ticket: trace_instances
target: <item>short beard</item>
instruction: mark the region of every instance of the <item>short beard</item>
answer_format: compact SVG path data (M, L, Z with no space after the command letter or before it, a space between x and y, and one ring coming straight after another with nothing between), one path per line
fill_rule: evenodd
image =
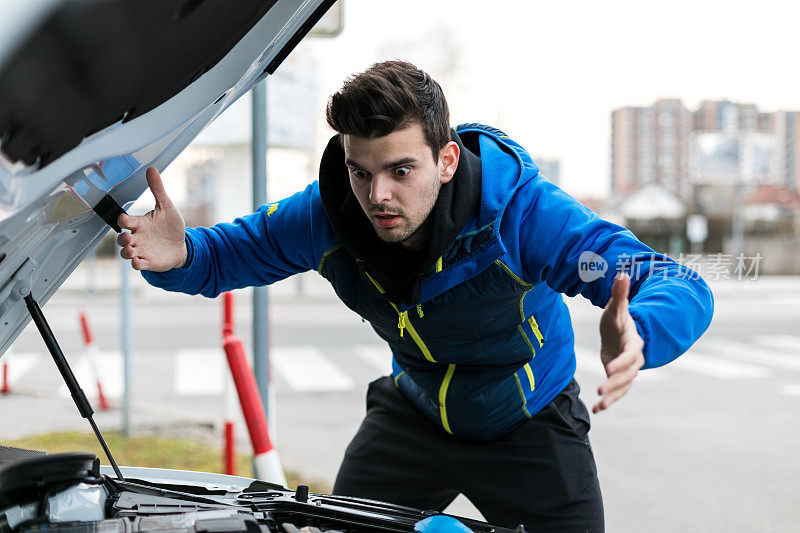
M411 250L419 250L430 241L430 236L433 225L432 209L424 221L409 235L403 239L394 243Z
M433 228L433 215L441 188L441 184L437 179L435 190L432 195L433 199L430 210L423 222L409 235L396 243L410 250L420 250L430 242L430 238Z

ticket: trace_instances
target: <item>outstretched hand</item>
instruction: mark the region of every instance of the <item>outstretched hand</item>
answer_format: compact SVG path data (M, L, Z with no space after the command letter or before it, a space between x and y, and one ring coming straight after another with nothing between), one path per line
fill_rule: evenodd
M117 222L120 227L131 231L121 233L116 240L121 247L120 254L122 258L131 260L131 264L134 269L160 272L184 266L187 258L187 250L185 242L185 223L180 213L166 194L160 174L153 166L146 170L147 183L156 201L155 209L142 216L132 216L124 213L119 216Z
M626 394L638 372L645 362L643 353L644 343L628 310L628 296L630 288L630 277L623 273L616 277L612 286L612 294L606 306L600 321L601 351L601 359L608 378L598 387L598 394L603 397L593 408L593 413L597 413L608 408L612 404Z

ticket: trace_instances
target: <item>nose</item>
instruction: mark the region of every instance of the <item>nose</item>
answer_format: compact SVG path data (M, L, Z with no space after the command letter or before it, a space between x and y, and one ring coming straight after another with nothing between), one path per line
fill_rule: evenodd
M392 187L391 178L382 174L374 175L371 182L370 195L369 199L374 204L378 204L388 202L392 197Z

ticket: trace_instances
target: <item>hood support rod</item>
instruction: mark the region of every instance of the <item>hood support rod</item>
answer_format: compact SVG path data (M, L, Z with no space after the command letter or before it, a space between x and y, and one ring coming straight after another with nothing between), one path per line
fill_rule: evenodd
M77 407L82 417L88 420L118 479L125 481L104 439L92 417L94 412L84 392L77 381L44 316L39 305L34 299L30 292L24 298L28 310L66 384Z

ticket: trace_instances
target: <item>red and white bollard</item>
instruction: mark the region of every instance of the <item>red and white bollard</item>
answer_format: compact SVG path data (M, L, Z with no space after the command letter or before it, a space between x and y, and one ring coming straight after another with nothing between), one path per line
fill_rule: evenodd
M286 486L287 482L280 461L277 451L273 446L270 438L266 416L253 372L248 363L242 341L233 334L232 318L233 299L231 293L224 293L225 322L223 326L224 346L226 356L237 392L254 453L255 476L259 479Z
M79 319L85 345L85 352L89 359L93 374L96 382L98 394L98 398L100 410L106 411L110 408L109 403L103 392L97 362L97 357L98 349L93 339L85 312L79 312Z
M236 475L236 466L235 425L233 420L235 407L230 398L230 388L226 381L224 422L223 427L223 465L224 473L228 475ZM223 295L223 339L227 336L233 334L233 301L231 292L225 292Z
M6 361L2 361L2 386L0 386L0 393L7 394L11 392L8 375L8 365Z
M234 425L232 421L226 421L224 427L224 451L223 455L224 473L228 475L236 475L236 465L235 442Z

